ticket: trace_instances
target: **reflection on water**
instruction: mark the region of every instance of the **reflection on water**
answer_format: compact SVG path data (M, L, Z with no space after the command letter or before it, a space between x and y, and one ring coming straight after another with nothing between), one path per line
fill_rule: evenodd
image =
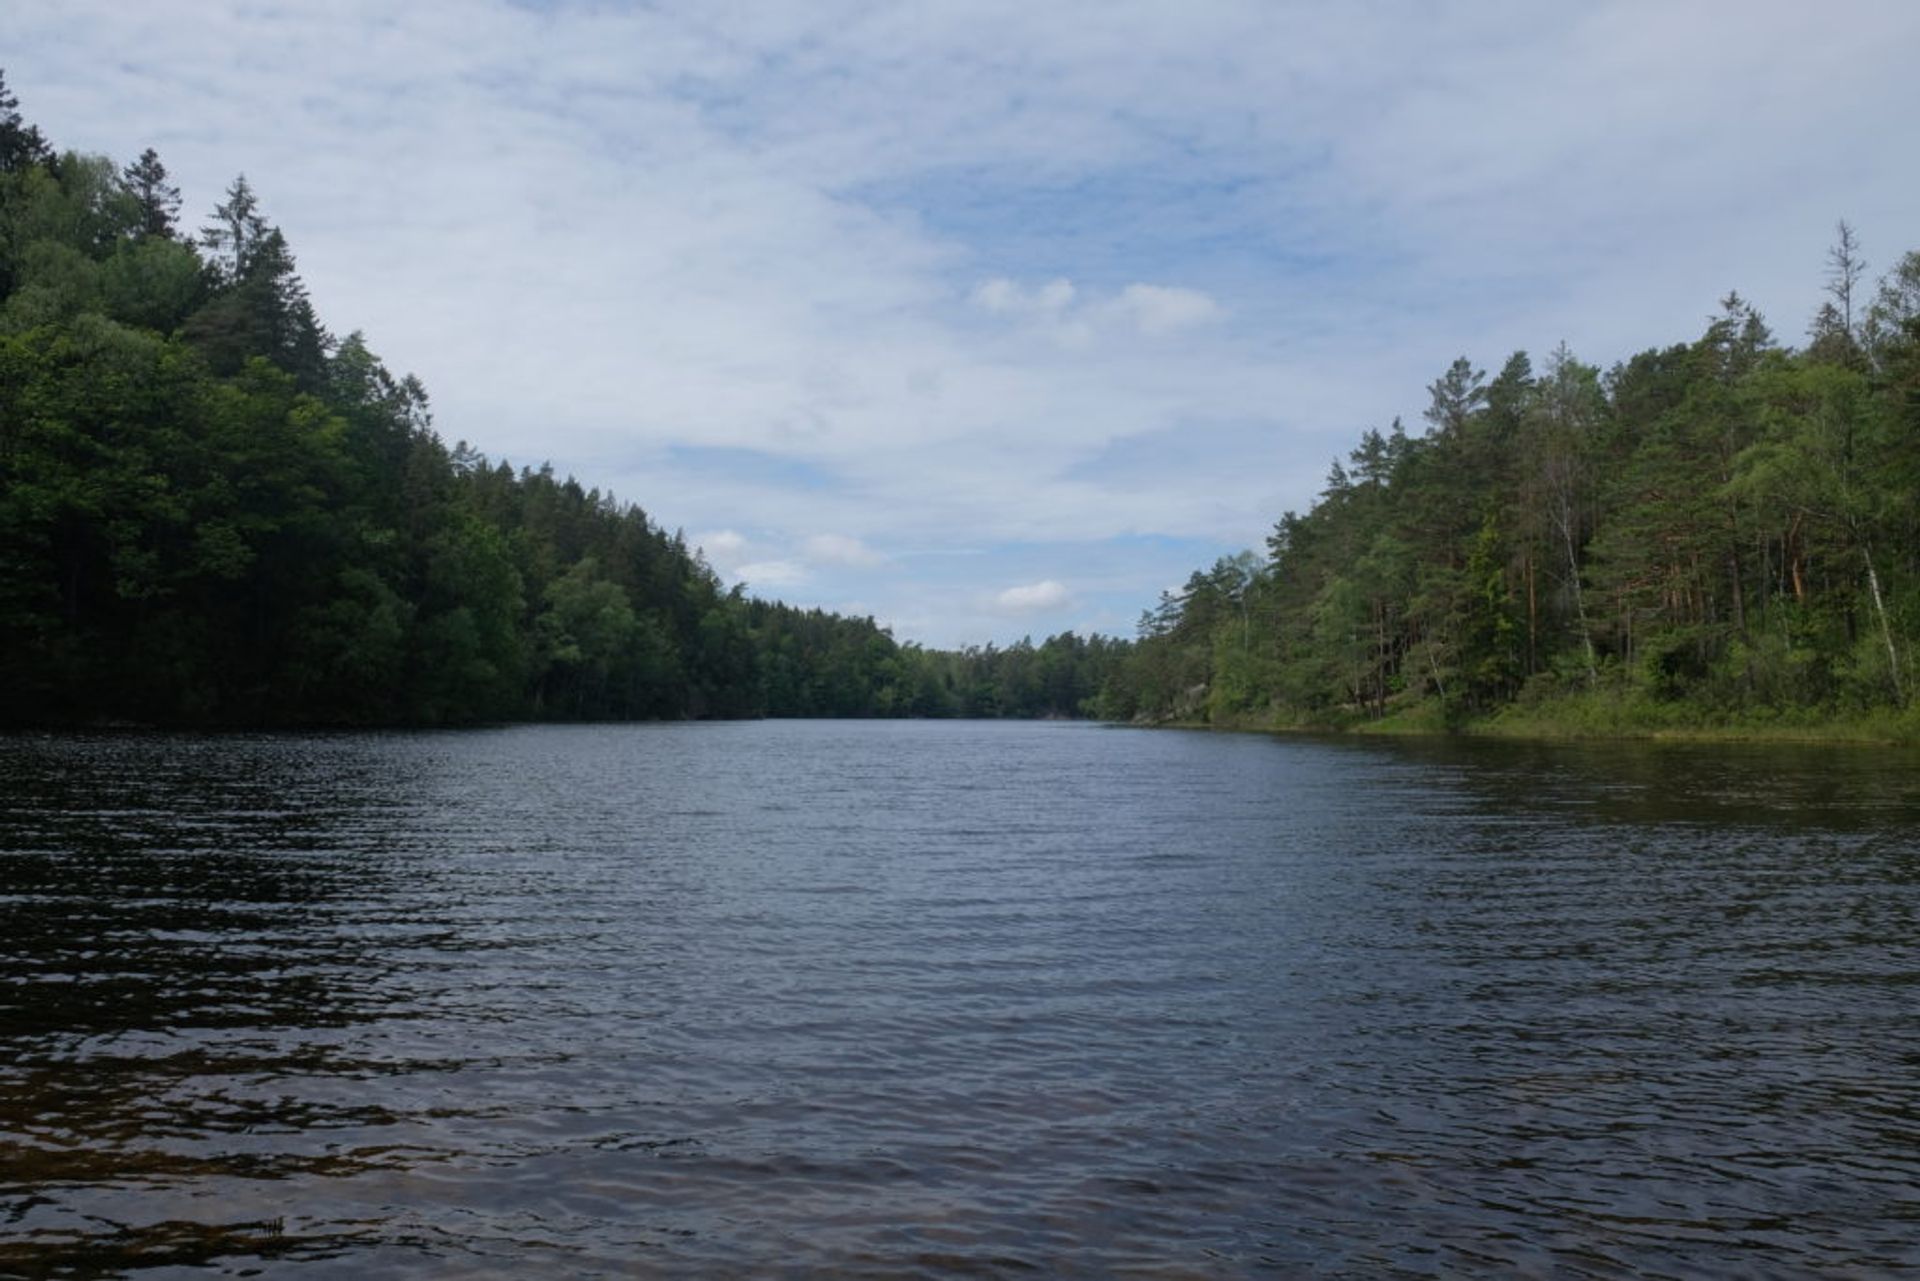
M1888 751L1324 742L1048 725L768 723L300 737L73 736L0 738L0 1272L103 1277L154 1267L337 1275L1124 1274L1861 1276L1920 1266L1919 759Z

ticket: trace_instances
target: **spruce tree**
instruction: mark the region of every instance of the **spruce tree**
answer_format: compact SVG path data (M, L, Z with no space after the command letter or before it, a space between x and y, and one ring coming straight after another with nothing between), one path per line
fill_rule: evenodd
M18 98L6 87L4 71L0 71L0 173L20 172L36 164L48 163L52 158L51 149L37 127L25 124L20 112Z
M137 160L122 170L121 179L139 208L139 235L172 239L181 202L180 190L168 182L169 174L153 148L146 148Z

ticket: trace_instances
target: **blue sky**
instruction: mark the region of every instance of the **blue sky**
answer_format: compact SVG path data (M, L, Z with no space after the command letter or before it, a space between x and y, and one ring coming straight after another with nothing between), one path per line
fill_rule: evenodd
M510 3L29 0L10 5L1 63L28 116L61 146L128 159L154 145L183 188L193 226L242 170L289 237L323 319L427 382L440 432L520 464L551 463L685 531L724 576L766 596L877 616L903 639L944 646L1090 629L1121 633L1192 570L1261 540L1283 510L1309 506L1334 456L1397 414L1418 425L1427 384L1460 353L1493 370L1517 347L1608 364L1646 346L1691 339L1729 288L1752 298L1791 343L1815 308L1835 219L1854 223L1875 273L1920 242L1920 187L1899 123L1920 117L1920 7L1909 3L1212 3Z

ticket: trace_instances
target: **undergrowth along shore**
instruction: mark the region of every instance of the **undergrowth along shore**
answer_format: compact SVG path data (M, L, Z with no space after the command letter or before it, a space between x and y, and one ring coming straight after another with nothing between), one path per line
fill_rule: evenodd
M1648 740L1740 743L1820 743L1920 747L1920 706L1837 713L1806 709L1757 709L1718 711L1680 702L1665 702L1594 692L1566 695L1525 705L1509 705L1496 713L1450 722L1442 703L1428 699L1398 708L1379 718L1357 714L1311 720L1293 718L1277 713L1239 713L1213 720L1179 720L1158 722L1166 726L1255 732L1350 734L1360 736L1448 736L1540 741L1607 740Z

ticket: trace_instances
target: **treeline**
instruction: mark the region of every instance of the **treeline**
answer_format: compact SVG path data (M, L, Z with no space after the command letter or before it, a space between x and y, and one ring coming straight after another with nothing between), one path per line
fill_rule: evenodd
M0 723L437 724L520 718L579 719L778 715L1082 715L1127 646L1073 637L946 654L901 644L874 622L756 601L724 586L697 553L634 506L541 468L516 470L436 434L422 385L389 372L357 332L337 341L316 316L286 240L240 177L196 238L180 229L180 195L152 149L122 168L101 157L54 151L0 82Z
M1217 562L1143 618L1139 645L1108 694L1115 715L1242 724L1337 725L1388 720L1423 728L1499 720L1603 728L1898 716L1914 697L1912 639L1920 628L1920 253L1909 253L1873 287L1852 229L1842 223L1828 260L1827 295L1800 350L1781 347L1751 305L1731 294L1697 341L1640 353L1602 372L1560 347L1539 367L1519 352L1491 378L1462 358L1431 385L1424 433L1366 431L1308 513L1282 516L1261 559L1249 553Z

